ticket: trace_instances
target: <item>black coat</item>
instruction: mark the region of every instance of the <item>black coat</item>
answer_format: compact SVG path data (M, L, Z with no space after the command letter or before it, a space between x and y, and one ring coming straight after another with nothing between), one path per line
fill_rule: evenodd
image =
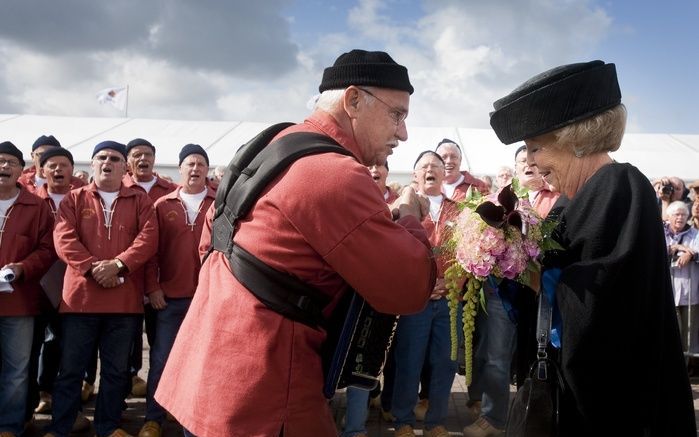
M696 436L696 430L692 395L681 346L674 306L662 224L653 189L646 177L630 164L615 164L606 165L594 174L561 212L556 238L566 250L547 260L562 267L561 279L556 290L556 298L562 321L561 367L568 389L561 416L562 436Z

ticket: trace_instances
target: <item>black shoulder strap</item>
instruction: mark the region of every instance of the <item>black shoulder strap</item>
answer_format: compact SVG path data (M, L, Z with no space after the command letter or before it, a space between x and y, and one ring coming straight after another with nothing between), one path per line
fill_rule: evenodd
M229 165L217 193L212 232L212 248L225 254L230 264L231 271L241 283L269 308L291 319L316 327L322 323L322 310L330 302L326 296L293 276L272 268L241 247L235 245L233 241L238 220L246 216L268 184L299 158L314 154L330 152L351 155L349 151L330 138L320 134L304 132L291 133L269 144L273 137L291 124L277 124L265 130L243 146L236 154Z

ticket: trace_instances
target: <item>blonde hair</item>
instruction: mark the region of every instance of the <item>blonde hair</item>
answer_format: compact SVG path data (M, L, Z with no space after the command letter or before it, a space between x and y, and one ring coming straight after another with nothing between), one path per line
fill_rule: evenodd
M625 130L627 114L624 104L620 104L603 112L563 127L550 133L555 137L555 143L557 147L574 149L577 156L616 151L620 146Z

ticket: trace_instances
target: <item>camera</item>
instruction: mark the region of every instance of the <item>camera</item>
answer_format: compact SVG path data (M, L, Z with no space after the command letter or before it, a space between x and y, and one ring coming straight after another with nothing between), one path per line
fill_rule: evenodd
M661 186L661 193L664 195L669 196L673 194L674 192L674 186L671 184L665 184Z

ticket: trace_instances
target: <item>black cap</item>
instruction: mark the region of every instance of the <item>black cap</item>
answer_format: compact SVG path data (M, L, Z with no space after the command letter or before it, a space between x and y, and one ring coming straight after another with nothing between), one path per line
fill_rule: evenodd
M46 136L42 135L33 143L32 148L32 152L36 150L39 147L49 145L47 146L61 147L60 142L52 135Z
M109 149L113 150L121 154L124 158L126 160L127 155L126 150L126 146L118 142L106 140L101 142L96 145L93 151L92 157L94 157L98 152L102 150Z
M67 157L72 165L74 165L74 160L72 155L70 151L61 147L62 148L52 148L43 153L40 158L40 167L43 167L48 159L52 157L61 156Z
M146 146L150 147L153 150L154 154L156 150L154 146L148 141L139 137L128 142L126 146L126 152L127 156L128 154L134 147L141 146Z
M509 144L546 133L595 115L620 104L621 94L614 64L606 64L601 60L564 65L536 75L519 86L508 95L494 102L495 111L490 114L490 123L498 137L504 144Z
M326 90L346 88L351 85L362 86L370 86L405 91L412 94L414 89L409 80L407 68L395 62L387 53L380 51L368 51L356 49L339 56L333 66L325 68L319 89L321 93Z
M24 167L25 163L22 153L14 144L9 141L4 142L0 143L0 153L5 154L9 154L15 156L19 161L21 166Z
M203 156L207 163L207 167L209 164L209 160L208 156L206 152L200 145L194 144L186 144L181 150L179 154L179 165L181 165L185 158L190 155L194 154L198 154Z
M446 144L453 144L459 150L460 156L462 153L460 146L456 142L447 138L444 138L439 142L435 148L435 152L441 145Z

